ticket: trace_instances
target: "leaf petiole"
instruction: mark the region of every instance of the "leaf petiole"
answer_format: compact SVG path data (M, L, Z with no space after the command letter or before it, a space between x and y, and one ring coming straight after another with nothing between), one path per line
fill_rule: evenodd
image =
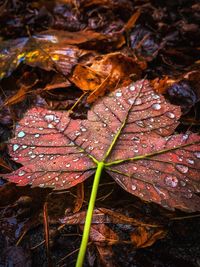
M93 212L95 204L96 197L100 179L102 171L104 167L104 162L98 162L93 184L89 203L86 218L83 233L82 239L78 256L76 264L76 267L82 267L86 251L88 242L89 236L92 220Z

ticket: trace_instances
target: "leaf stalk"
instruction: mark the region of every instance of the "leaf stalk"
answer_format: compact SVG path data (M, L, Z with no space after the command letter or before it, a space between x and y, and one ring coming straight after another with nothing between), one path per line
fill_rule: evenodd
M83 233L82 239L80 247L76 264L76 267L82 267L83 265L84 260L88 242L89 236L92 220L93 212L95 204L98 188L101 175L102 171L104 167L104 162L98 162L96 171L93 183L92 190L88 207L85 223Z

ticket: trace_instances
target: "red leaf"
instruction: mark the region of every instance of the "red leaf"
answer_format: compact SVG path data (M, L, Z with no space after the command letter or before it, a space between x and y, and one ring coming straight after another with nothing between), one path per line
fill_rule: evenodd
M178 124L177 120L180 116L180 109L166 102L163 96L156 95L147 81L140 81L129 86L125 87L99 99L88 114L88 120L72 120L65 111L51 111L40 108L34 108L28 111L25 116L20 122L16 130L16 137L11 139L9 148L11 156L24 166L12 173L5 176L11 181L21 185L32 184L32 186L50 186L58 190L69 188L83 181L95 172L98 162L104 162L104 168L115 180L124 189L146 201L152 201L171 209L176 208L193 211L200 210L199 198L195 193L199 191L200 149L200 137L196 134L187 134L171 135Z

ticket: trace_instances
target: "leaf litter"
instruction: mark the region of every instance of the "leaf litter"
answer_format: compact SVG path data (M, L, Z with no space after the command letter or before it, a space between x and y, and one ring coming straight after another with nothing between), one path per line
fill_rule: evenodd
M199 107L198 60L198 22L198 4L193 3L183 6L182 1L171 6L167 4L165 8L160 4L151 3L147 4L138 3L140 11L128 1L119 2L107 1L103 3L98 1L70 2L66 3L58 2L47 4L39 1L36 5L24 3L20 6L17 2L14 8L16 13L17 23L6 23L12 20L12 16L7 16L13 8L13 3L4 3L6 13L2 12L0 20L4 23L5 27L0 30L4 39L1 54L7 60L1 61L6 67L0 71L3 78L6 72L7 78L1 79L1 89L6 97L1 98L5 101L12 99L2 108L0 128L2 141L6 140L11 132L12 126L24 115L24 111L30 109L30 105L54 109L68 109L75 106L74 113L70 115L74 118L87 118L86 113L90 105L86 104L85 97L78 99L81 95L75 84L68 79L79 66L87 66L86 70L92 67L99 74L99 65L103 70L110 66L105 60L108 56L117 53L133 60L137 67L136 71L141 68L139 77L160 78L156 90L161 91L174 105L181 105L184 116L181 116L181 122L176 130L181 134L178 139L177 131L165 144L160 141L173 134L180 113L170 112L175 114L174 128L170 131L161 126L163 132L159 133L153 130L155 136L152 149L157 151L163 146L174 146L182 142L181 137L186 143L194 140L195 132L199 132L199 124L198 111ZM138 159L133 171L135 175L126 171L133 164L129 162L123 162L107 167L107 172L124 188L144 200L138 209L144 210L146 205L146 197L149 202L150 196L140 195L149 190L159 204L158 196L161 192L162 205L169 208L173 206L181 209L185 209L187 197L195 210L197 206L194 201L195 193L198 189L198 181L193 177L198 178L198 173L194 174L193 162L198 165L198 154L194 151L190 151L193 145L154 155L150 155L151 159ZM89 188L85 187L84 198L81 194L79 200L75 197L80 194L72 186L67 191L67 199L61 198L62 194L54 192L48 203L50 240L50 246L61 242L64 249L68 248L69 259L73 261L78 245L69 235L77 232L76 227L64 226L61 231L67 231L66 244L51 227L59 222L58 218L63 217L64 207L58 204L65 203L66 214L80 208L80 212L85 210L90 191L91 179L83 183L89 184ZM115 266L119 264L135 264L140 266L144 264L144 257L137 257L140 253L129 249L125 243L121 246L117 245L102 247L97 246L102 265L111 264ZM93 90L95 99L102 95L105 91L124 88L131 85L131 79L138 80L137 74L131 73L119 80L112 76L109 69L103 74L103 81L97 89L98 95ZM26 236L32 239L31 243L33 248L32 253L38 254L42 249L43 241L36 232L36 239L32 238L30 229L34 227L34 223L27 224L27 231L20 230L20 223L24 217L32 217L26 209L19 212L17 219L19 226L18 232L22 232L20 244L26 244ZM174 239L165 239L146 251L150 254L156 248L162 258L148 254L145 258L149 266L156 260L163 266L168 261L159 248L159 244L168 244L169 240L173 240L171 244L183 265L186 264L177 249L181 245L175 243ZM24 200L33 189L26 187L17 187L11 191L13 195L8 194L8 201L11 205L7 213L2 209L4 220L6 220L13 208L12 204L19 198L19 203L24 202L20 198L21 193ZM105 193L96 204L100 207L108 200L107 208L109 209L118 202L121 208L122 200L111 203L111 197L115 197L116 185L113 190L114 183L110 180ZM194 240L198 235L198 229L193 233L197 220L190 221L191 229L184 242L194 248L192 256L187 258L187 265L193 266L195 251L194 242L190 243L189 236ZM1 148L1 155L3 155L3 173L7 172L6 167L17 170L21 165L15 161L9 161L4 144ZM73 54L73 50L78 52L85 51L84 55L75 59L74 63L63 59L62 54L66 49ZM106 236L106 229L119 239L119 229L120 224L114 223L118 228L105 228L104 224L95 232ZM165 184L159 184L159 188L153 186L158 177L163 177L168 172L176 174L163 181L168 183L167 192L162 195ZM156 174L150 185L146 185L147 180L142 180L141 173L147 172L146 176L152 176L154 169L163 170L167 166L165 173ZM29 72L27 77L32 77L39 82L31 87L27 91L22 88L30 78L20 81L25 72ZM87 260L91 263L98 260L97 254L89 242ZM117 151L120 147L120 157L123 156L126 139L120 138L120 143L116 145ZM134 157L139 153L144 153L147 148L139 146L135 137L134 144L141 148L134 147ZM142 117L137 126L143 128L149 127L152 123ZM159 224L163 225L161 218L165 216L176 217L175 213L170 213L165 210L159 217ZM134 197L122 190L119 196L125 195L127 199L137 201ZM181 229L187 234L189 224L182 222ZM142 232L138 242L150 234L149 228L146 233ZM166 205L165 196L169 194L173 196L170 203ZM117 152L113 150L111 161L118 160ZM192 183L189 179L184 187L185 178L191 174L192 168ZM155 209L152 204L148 204L147 213ZM59 38L59 44L52 44L53 37ZM174 259L173 265L178 264L170 251L168 258ZM175 229L179 238L184 238L183 233ZM157 127L160 122L154 117L153 125ZM173 191L180 188L176 201ZM55 202L54 193L57 200L57 208L51 209ZM146 139L139 136L143 146L145 146ZM42 7L42 11L35 16L31 15ZM150 220L158 213L159 209L157 205L155 211ZM150 140L147 139L148 148L152 151ZM29 29L23 23L19 24L22 17ZM24 13L24 8L28 8L25 16L20 17ZM76 36L70 32L74 30L78 31ZM102 182L107 177L105 172L102 177ZM86 35L82 30L87 24ZM127 213L127 206L123 205L124 212ZM33 264L37 265L38 261L33 258ZM119 256L119 251L128 256ZM84 75L82 80L88 85L89 79L84 81ZM103 193L104 186L100 189L99 194ZM162 80L161 75L170 77ZM40 195L42 195L45 188L41 188ZM38 22L42 18L46 24ZM89 41L85 39L79 36L89 37ZM42 204L38 210L42 214ZM92 105L97 106L100 99ZM131 237L134 241L139 235ZM73 20L68 20L73 13ZM6 231L9 227L1 226ZM178 213L184 218L186 214ZM63 35L66 42L61 41ZM57 113L57 111L51 111L50 114ZM155 140L160 136L158 144ZM7 42L6 38L14 39ZM8 191L7 186L2 192ZM117 261L113 260L118 254ZM35 58L30 55L34 52ZM70 266L75 264L69 261ZM173 161L175 166L170 166ZM124 232L121 237L126 237ZM190 42L190 48L186 47ZM114 63L114 71L117 65ZM119 75L123 74L119 69ZM184 194L184 200L180 199ZM14 221L9 218L8 222ZM43 223L41 218L39 224ZM169 232L171 227L167 226ZM122 62L118 61L117 66ZM19 56L24 53L24 57ZM140 121L145 122L145 126ZM71 243L69 248L69 239ZM21 39L13 40L20 37ZM66 233L62 232L61 236Z

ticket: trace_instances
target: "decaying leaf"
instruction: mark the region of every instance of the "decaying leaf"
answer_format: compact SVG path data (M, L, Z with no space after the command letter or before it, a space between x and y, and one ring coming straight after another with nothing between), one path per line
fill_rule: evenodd
M74 213L78 212L81 208L83 204L84 198L84 184L82 183L80 184L78 184L77 187L77 191L76 196L75 203L74 207L73 212Z
M0 79L9 76L17 67L20 63L24 63L34 67L36 66L46 70L51 70L53 69L59 71L64 75L69 74L73 66L74 66L78 63L80 58L84 56L96 55L97 53L89 50L90 43L92 44L90 48L95 49L95 43L102 42L106 44L110 45L114 43L119 43L120 47L124 42L124 38L120 32L120 36L109 35L93 32L95 31L80 31L75 34L71 32L51 30L52 31L46 31L29 38L21 38L11 41L5 41L1 43L0 48L0 57L1 61L0 66ZM78 45L84 46L85 48L81 49Z
M41 108L33 108L28 111L16 129L15 137L10 140L9 150L13 159L24 166L10 174L3 176L13 182L23 185L31 184L33 186L52 187L57 190L66 189L82 182L93 174L97 168L101 172L103 168L125 190L146 201L152 201L170 209L178 208L189 211L196 211L200 209L199 198L196 194L199 190L200 148L200 135L191 133L171 135L178 124L178 120L180 116L180 108L166 102L163 96L156 94L146 80L142 80L115 91L104 97L100 98L88 113L88 120L73 120L69 117L67 112L53 111Z
M76 66L70 79L78 87L84 91L92 91L88 98L88 102L93 102L100 96L104 95L107 89L111 91L120 87L130 84L132 80L131 77L133 75L138 78L139 78L141 74L141 70L139 65L135 61L133 58L126 56L122 53L116 52L117 53L112 53L102 56L97 56L93 61L92 65L89 66L79 65Z
M163 227L153 222L151 224L147 224L136 219L126 216L122 213L111 210L104 208L99 208L94 210L91 229L90 234L90 240L94 242L98 246L112 245L122 243L131 243L137 248L146 247L151 245L157 240L162 238L167 234ZM82 229L85 222L86 211L82 211L72 215L66 216L61 222L67 225L75 224L79 224L80 228ZM126 237L124 240L123 233L126 233ZM127 235L131 238L127 240ZM114 229L111 225L115 225ZM121 235L118 234L121 232Z

